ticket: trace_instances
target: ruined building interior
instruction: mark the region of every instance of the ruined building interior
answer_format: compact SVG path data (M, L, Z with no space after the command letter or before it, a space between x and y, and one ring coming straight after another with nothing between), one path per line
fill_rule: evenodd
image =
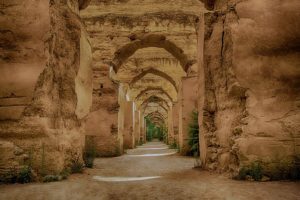
M292 0L110 0L1 0L0 8L0 199L139 199L273 199L300 199L300 131L300 0Z

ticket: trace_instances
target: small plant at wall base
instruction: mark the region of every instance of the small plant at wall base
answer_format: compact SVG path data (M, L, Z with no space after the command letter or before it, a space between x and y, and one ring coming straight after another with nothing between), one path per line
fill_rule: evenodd
M152 123L150 119L146 117L145 120L146 118L146 133L147 141L152 141L153 137L153 134L154 136L156 130L155 130L156 128L154 124Z
M176 141L174 139L173 142L168 146L172 149L178 149L178 146Z
M188 131L189 135L188 142L190 148L188 154L189 155L194 156L196 157L200 155L199 148L199 130L198 117L198 113L197 111L193 111L191 114L191 121L188 127Z
M263 176L263 172L262 163L261 161L256 161L247 166L243 166L239 171L239 173L235 179L240 180L252 180L259 181L261 180Z
M161 126L156 128L157 132L156 130L157 133L156 137L161 141L165 141L163 142L167 143L167 128L163 125Z
M12 167L8 170L6 174L2 174L0 178L0 183L23 183L21 184L28 183L34 181L36 177L34 173L33 172L32 167L33 153L33 149L31 148L28 153L28 158L19 169L19 167Z
M70 170L67 168L63 169L59 174L51 175L45 175L42 179L43 182L54 182L63 180L67 179L67 178L70 174Z
M83 171L84 165L81 161L81 159L78 153L72 153L71 156L72 154L71 158L70 167L71 173L82 173Z
M92 168L94 164L94 160L96 156L96 145L93 137L91 137L87 136L86 139L84 151L83 155L83 159L86 167L91 168Z
M274 161L270 163L264 163L261 161L255 161L250 164L246 166L244 166L239 170L239 174L235 177L234 178L238 180L249 180L262 181L264 178L268 180L299 180L300 178L300 167L297 161L298 160L293 160L289 159L291 160L286 160Z
M29 152L29 156L27 161L25 162L23 167L20 170L17 177L17 182L22 184L27 183L34 181L34 175L32 170L33 156L33 148L30 148Z

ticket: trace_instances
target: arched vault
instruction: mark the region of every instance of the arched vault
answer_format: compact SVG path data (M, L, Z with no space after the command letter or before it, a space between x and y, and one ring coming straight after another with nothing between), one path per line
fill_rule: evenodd
M146 117L158 116L163 119L165 118L160 112L156 111L155 112L149 113Z
M171 97L163 88L159 87L150 87L146 88L147 89L141 91L135 98L136 99L138 99L143 95L149 91L155 91L164 93L169 99L171 102L175 102L174 101Z
M157 104L156 105L161 107L161 108L165 110L165 112L168 112L168 108L167 105L164 104L164 102L146 102L142 107L143 112L147 107L152 106L148 104L152 104L153 107L153 104Z
M166 102L169 107L171 103L172 105L172 103L166 94L162 92L158 92L154 90L153 91L149 91L145 93L137 99L136 98L136 102L138 106L138 107L144 103L145 101L153 96L158 97Z
M79 0L78 2L79 8L80 10L84 9L88 6L91 1L92 0Z
M149 105L145 107L145 108L142 112L143 115L146 116L150 113L158 111L156 112L158 112L162 113L165 117L166 119L168 115L168 113L164 108L163 110L162 106L156 103L149 103Z
M139 49L151 47L154 47L163 48L174 56L180 63L184 71L187 71L192 64L196 62L195 61L189 60L187 56L187 55L184 54L183 50L176 45L172 42L168 40L167 39L164 35L152 34L148 34L140 37L136 35L132 35L131 40L133 40L132 42L125 45L115 52L115 55L111 64L116 74L117 73L122 64Z
M151 96L145 100L143 102L140 107L144 107L149 103L154 102L156 103L163 102L166 108L169 108L168 102L164 99L160 97L152 95L153 96Z
M141 79L146 75L149 74L153 74L161 77L165 79L171 83L174 87L176 91L177 92L178 92L178 88L176 83L172 77L171 77L167 74L163 72L153 68L151 68L149 69L144 71L137 76L133 78L131 82L128 84L131 86L135 83Z

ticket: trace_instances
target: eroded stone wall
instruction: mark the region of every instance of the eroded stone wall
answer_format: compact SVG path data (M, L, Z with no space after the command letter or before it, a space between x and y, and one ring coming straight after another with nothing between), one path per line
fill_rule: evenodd
M295 28L299 26L299 14L296 10L300 7L299 2L295 1L284 2L280 1L268 1L249 0L247 1L215 1L214 10L205 14L204 57L204 64L202 69L205 77L205 95L203 119L203 130L200 134L204 135L204 151L206 155L202 156L205 166L210 169L229 170L235 172L241 167L257 160L262 160L266 165L270 163L277 164L286 159L294 161L299 159L299 74L299 29Z
M196 76L194 77L187 77L182 79L181 90L179 94L179 107L180 105L179 112L179 131L178 136L179 142L180 152L182 155L186 155L189 151L190 147L188 143L190 137L189 132L189 125L192 121L192 113L193 111L197 111L198 106L197 101L198 87L197 82L198 84L198 77Z
M118 114L119 110L118 95L119 83L130 83L130 81L144 71L153 68L169 75L174 82L180 81L181 77L186 75L180 61L164 48L158 48L161 44L165 42L170 50L175 51L175 54L186 55L186 60L188 59L194 67L192 71L197 71L195 63L197 55L197 39L196 32L198 24L198 14L202 8L201 3L196 0L190 0L186 1L174 0L170 2L162 2L157 0L135 1L107 1L93 0L87 8L81 12L81 16L84 20L89 34L91 38L93 49L93 104L92 113L88 116L86 134L97 136L98 143L105 152L115 152L115 148L120 141L117 136L113 131L118 129ZM152 83L153 86L161 85L169 91L166 91L176 97L174 86L166 80L162 81L161 77L155 74L148 74L141 80L137 81L131 86L132 90L129 93L130 100L134 101L133 97ZM139 43L140 47L136 52L127 59L122 59L136 46L133 45L127 49L125 47L135 43ZM116 74L110 73L111 67L115 67L120 64L121 66ZM141 130L135 130L135 136L136 144L138 144ZM150 44L148 48L143 47L144 43Z
M30 165L37 174L52 173L58 173L70 165L73 159L81 160L82 147L84 143L83 124L83 119L89 111L91 96L88 92L91 88L90 75L89 43L79 16L79 7L77 1L16 1L0 4L4 7L3 12L4 19L9 19L4 23L6 31L0 31L6 34L1 41L3 55L1 59L6 75L0 80L6 85L11 85L11 87L1 87L2 93L12 114L5 116L1 115L0 129L1 147L1 174L11 170L17 170L24 165ZM11 107L19 107L18 111L10 108ZM81 54L81 44L85 53ZM28 75L21 74L24 70ZM6 41L8 37L12 41ZM10 49L7 45L12 45ZM23 103L22 98L26 99Z

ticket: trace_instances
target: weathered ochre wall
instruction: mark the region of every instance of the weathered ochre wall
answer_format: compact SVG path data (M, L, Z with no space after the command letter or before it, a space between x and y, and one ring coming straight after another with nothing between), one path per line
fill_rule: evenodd
M48 58L46 41L49 37L48 33L50 27L49 4L47 0L31 1L16 1L6 1L1 2L1 12L2 12L0 20L1 27L0 28L0 72L1 76L0 81L0 120L15 120L20 119L22 113L24 109L29 103L33 95L33 91L38 77L39 75L45 67Z
M118 137L118 113L119 109L118 96L118 85L112 82L109 77L109 71L107 66L100 67L96 67L97 63L93 58L92 66L93 68L93 96L91 112L87 118L86 135L94 135L99 155L104 156L119 155L120 153Z
M107 145L106 149L112 148L114 152L114 146L110 143L117 138L109 132L103 133L104 130L109 131L106 126L118 127L118 123L116 115L118 111L118 86L112 82L112 78L115 82L122 83L128 83L145 69L154 68L166 73L176 81L186 74L185 73L179 61L169 52L162 48L152 47L137 50L132 56L127 59L121 60L124 62L117 74L110 79L110 67L113 66L114 57L118 55L118 51L124 46L135 42L148 35L158 35L175 44L178 48L182 49L182 53L186 55L188 60L196 61L197 40L196 33L198 23L197 19L197 15L202 8L201 3L197 0L179 1L181 0L172 0L172 2L163 2L156 0L134 1L101 1L95 0L80 14L84 19L91 41L93 48L93 81L94 85L92 114L88 118L88 123L90 128L87 128L87 134L93 134L97 135L99 140L104 140L100 143ZM143 80L139 81L132 87L136 91L143 90L156 76L152 74L147 74ZM167 92L174 95L174 87L169 82L157 80L156 82L152 81L152 85L159 84L166 88ZM111 142L105 142L105 137L112 137ZM99 120L105 115L105 120ZM104 86L101 90L101 84ZM115 140L114 144L119 142ZM172 12L176 9L176 13Z
M217 1L213 12L205 14L204 64L202 69L205 75L205 102L202 128L206 143L204 148L206 153L205 166L210 169L230 170L236 172L239 167L246 165L256 160L262 160L266 165L270 163L277 164L283 160L299 160L300 151L299 146L300 115L299 108L299 91L300 87L299 80L300 73L299 68L300 61L299 56L299 29L294 27L299 27L299 11L300 5L298 1L270 1L248 0L243 2L233 1Z
M91 93L83 93L79 91L91 91L90 77L89 52L89 44L83 31L84 27L78 15L79 11L78 1L51 1L50 5L48 1L15 1L2 3L4 20L0 22L6 30L0 32L8 35L1 36L2 53L1 63L4 67L5 74L0 81L6 85L12 85L12 87L1 87L1 93L7 101L11 115L1 116L0 129L0 141L1 175L12 169L18 169L30 159L33 169L38 173L58 173L69 165L72 159L81 159L82 148L84 141L83 127L84 123L82 119L89 112L89 104L86 100L91 98ZM10 109L14 104L18 104L19 110ZM81 55L80 45L83 45L85 53ZM23 101L20 97L27 99ZM88 59L80 59L86 57Z
M179 102L176 103L174 103L173 108L173 113L172 120L173 118L173 123L174 129L173 127L174 133L174 141L177 145L179 141L179 111L180 107Z
M181 108L179 110L179 140L180 150L181 154L185 155L188 151L190 148L188 144L189 133L189 124L191 123L192 119L192 112L197 110L198 106L197 107L198 87L198 78L199 77L196 76L192 77L187 77L182 79L182 82L181 91L179 94L179 104Z
M167 142L168 144L172 144L173 143L175 139L174 138L174 132L173 117L173 106L170 106L169 110L168 111L168 117L167 121L168 119L167 126L168 131Z
M131 149L135 147L135 139L133 131L133 102L131 101L126 101L125 106L125 110L124 115L125 119L124 124L124 149Z

